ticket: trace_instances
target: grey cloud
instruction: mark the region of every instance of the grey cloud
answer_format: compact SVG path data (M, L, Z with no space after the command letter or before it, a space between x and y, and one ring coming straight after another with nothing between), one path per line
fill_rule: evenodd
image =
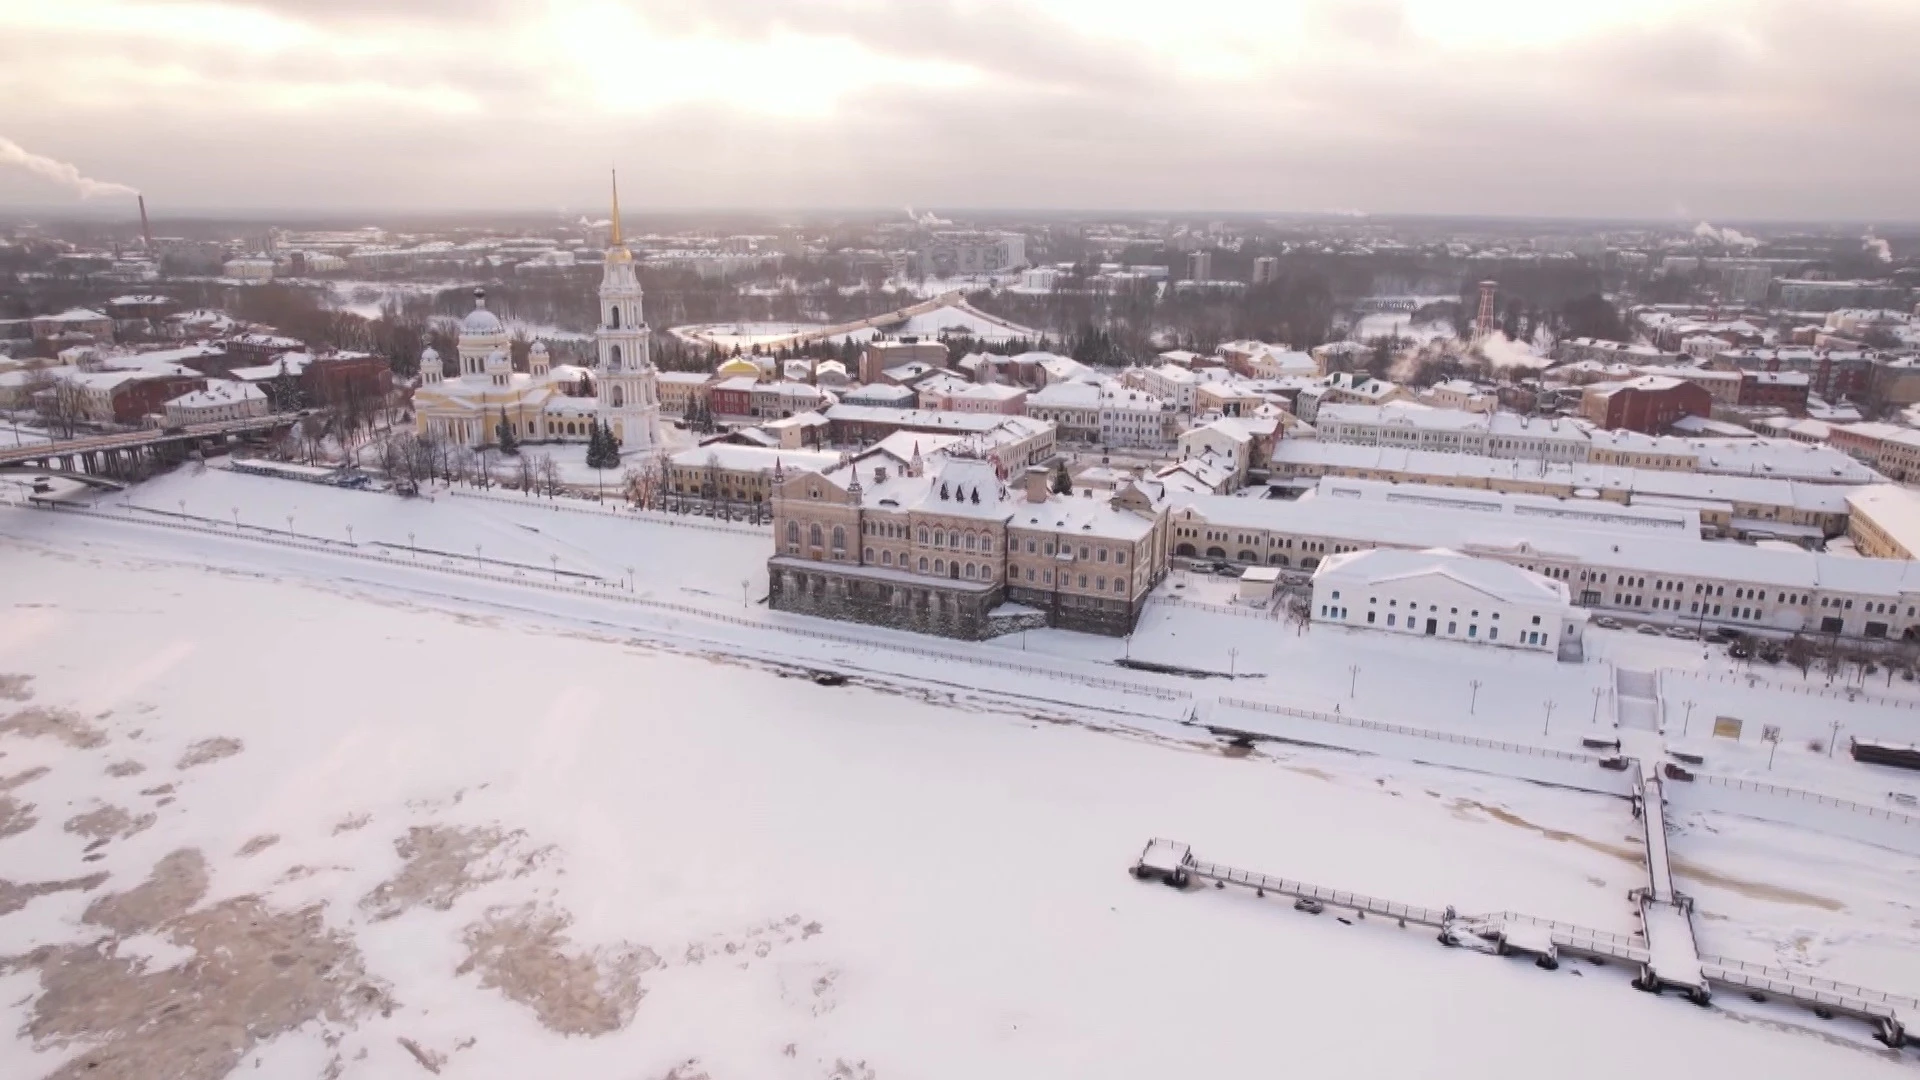
M1920 79L1905 52L1920 26L1920 10L1841 2L1813 11L1791 0L1756 0L1734 24L1701 19L1656 33L1625 31L1554 50L1514 50L1469 66L1411 39L1394 3L1313 17L1350 20L1330 43L1245 83L1188 81L1142 55L1029 11L949 5L787 5L761 0L718 0L677 10L648 6L664 33L801 34L848 38L884 55L968 64L986 77L961 93L914 85L865 91L828 120L767 119L704 103L640 117L579 112L546 77L543 59L515 55L509 42L484 66L425 56L397 71L389 61L307 60L288 70L307 80L349 76L473 93L485 114L462 121L407 113L290 115L247 126L220 119L247 115L209 102L193 117L133 105L82 123L47 101L22 101L4 134L138 184L163 204L481 208L597 205L604 165L616 159L636 206L820 206L887 205L1249 209L1365 208L1392 211L1661 216L1680 203L1711 216L1920 217L1920 196L1904 178L1920 167L1920 149L1905 132L1920 101ZM226 78L272 75L256 62L192 56L183 61ZM139 64L139 53L97 44L111 63ZM771 79L807 78L796 71L755 73ZM195 157L224 162L218 171L194 166Z

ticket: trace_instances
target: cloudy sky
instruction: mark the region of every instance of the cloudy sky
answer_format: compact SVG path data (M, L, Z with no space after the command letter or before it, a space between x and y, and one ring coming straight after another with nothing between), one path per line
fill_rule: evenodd
M992 207L1473 213L1700 218L1920 219L1920 0L286 0L0 0L0 138L102 180L134 185L167 209L560 209L596 203L608 165L618 164L631 207ZM24 167L0 167L0 204L77 202L80 195Z

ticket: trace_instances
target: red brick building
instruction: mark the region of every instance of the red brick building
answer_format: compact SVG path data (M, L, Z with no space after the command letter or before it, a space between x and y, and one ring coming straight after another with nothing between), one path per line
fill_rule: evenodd
M308 362L300 373L299 382L304 400L312 405L339 405L356 398L364 404L379 400L389 391L392 382L388 362L380 357L363 353L343 353L330 356L318 357Z
M1742 373L1737 404L1741 406L1780 407L1797 416L1805 415L1811 382L1810 375L1797 372L1767 371Z
M127 380L113 389L113 417L116 422L124 424L138 424L148 416L165 414L164 403L189 392L206 389L207 379L197 376L141 373L135 378Z
M1583 389L1580 411L1583 418L1605 430L1627 430L1650 434L1664 433L1675 421L1685 416L1711 416L1712 396L1704 387L1671 377L1647 375L1624 381L1591 384Z

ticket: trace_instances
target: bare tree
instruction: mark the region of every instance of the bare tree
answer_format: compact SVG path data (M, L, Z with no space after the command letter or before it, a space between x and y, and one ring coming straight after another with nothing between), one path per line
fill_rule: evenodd
M535 457L535 469L542 492L550 498L555 496L562 490L560 468L551 455L542 454Z
M301 420L297 426L300 445L305 456L307 464L313 465L318 462L328 431L328 418L324 413L316 412Z
M528 454L519 454L514 457L513 465L515 474L515 481L520 491L530 494L534 488L536 473L535 467Z
M50 436L58 438L73 438L77 433L79 424L88 419L86 394L82 386L70 378L62 378L43 368L30 373L23 390L26 398L32 402L36 412L47 428Z

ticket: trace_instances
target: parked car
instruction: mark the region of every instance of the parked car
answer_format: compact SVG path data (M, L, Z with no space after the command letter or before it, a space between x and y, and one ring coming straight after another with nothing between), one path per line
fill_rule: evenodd
M1294 906L1295 910L1318 915L1325 909L1322 902L1311 898L1303 897L1296 900Z
M1706 632L1705 640L1718 644L1725 644L1740 640L1742 636L1739 632L1725 627L1717 627Z
M1602 616L1594 619L1594 624L1600 627L1610 629L1616 629L1620 628L1621 624L1617 619L1606 616Z
M1743 660L1751 658L1754 652L1745 642L1735 641L1728 647L1728 653L1731 658Z
M1670 638L1691 640L1697 638L1697 634L1692 630L1685 627L1676 626L1668 628L1664 631L1665 635Z
M1648 624L1642 624L1636 628L1635 632L1642 635L1651 636L1659 636L1661 632L1658 627Z

